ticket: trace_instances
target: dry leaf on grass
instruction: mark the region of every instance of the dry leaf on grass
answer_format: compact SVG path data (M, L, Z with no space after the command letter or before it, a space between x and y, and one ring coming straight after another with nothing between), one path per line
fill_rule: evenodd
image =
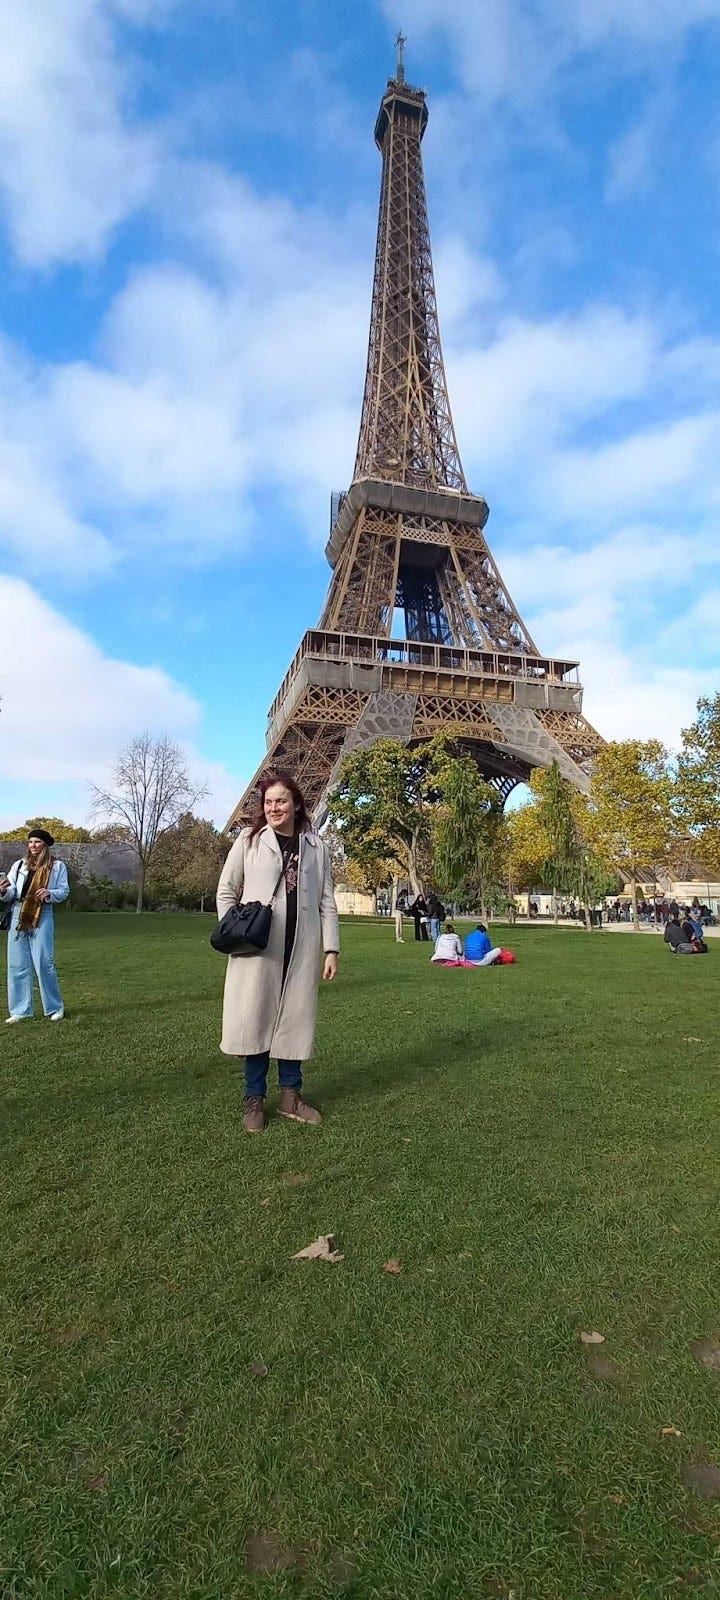
M661 1437L674 1437L678 1438L682 1437L681 1432L673 1425L662 1427L661 1432Z
M297 1546L287 1545L279 1533L274 1530L262 1529L251 1534L247 1539L245 1557L245 1567L248 1572L258 1574L276 1574L304 1564L301 1549Z
M334 1235L319 1236L314 1242L293 1255L292 1260L321 1260L336 1264L344 1260L344 1256L335 1249L336 1241Z
M86 1487L93 1492L101 1492L105 1489L108 1480L108 1476L106 1472L102 1472L94 1475L86 1475L85 1480Z
M685 1486L701 1498L720 1498L720 1469L712 1464L693 1465L689 1464L683 1469L683 1477Z
M383 1264L382 1270L387 1274L394 1275L400 1275L403 1270L402 1262L396 1258L392 1258Z
M605 1342L605 1336L596 1331L581 1331L579 1336L581 1342L585 1345L598 1345Z
M698 1363L712 1370L720 1370L720 1342L717 1338L709 1337L690 1342L689 1349Z
M266 1208L270 1205L271 1201L271 1197L267 1196L260 1200L260 1205L262 1208Z
M612 1359L596 1350L592 1349L588 1351L586 1363L588 1376L600 1382L607 1383L620 1391L625 1387L625 1380L622 1373L617 1365Z
M263 1379L269 1375L269 1368L261 1362L253 1362L250 1368L251 1374L255 1377Z
M697 1042L698 1043L704 1042L701 1038L694 1036L684 1036L683 1042L693 1043Z

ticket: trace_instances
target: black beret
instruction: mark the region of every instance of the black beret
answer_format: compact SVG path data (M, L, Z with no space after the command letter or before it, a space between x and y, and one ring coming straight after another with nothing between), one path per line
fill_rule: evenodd
M51 834L46 830L40 827L29 829L28 840L36 838L42 841L47 847L51 847L55 841Z

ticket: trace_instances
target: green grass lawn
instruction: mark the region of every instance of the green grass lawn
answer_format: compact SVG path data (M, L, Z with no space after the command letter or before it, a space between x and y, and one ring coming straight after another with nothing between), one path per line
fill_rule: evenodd
M58 917L58 963L69 1015L65 1023L0 1028L2 1112L0 1597L4 1600L223 1600L344 1595L366 1600L635 1600L720 1595L720 1502L689 1486L693 1467L720 1463L720 1371L697 1363L689 1344L720 1335L718 1108L720 1077L719 944L702 960L673 960L659 939L541 928L502 930L518 953L518 966L478 971L431 971L427 946L395 946L390 927L345 924L341 979L322 991L317 1055L306 1085L327 1119L318 1131L273 1120L262 1138L242 1134L240 1070L217 1051L223 963L207 946L211 918L70 916ZM338 1266L290 1259L320 1232L335 1232L346 1259ZM580 1331L601 1330L606 1343L586 1350ZM401 1275L383 1273L388 1258L400 1258Z

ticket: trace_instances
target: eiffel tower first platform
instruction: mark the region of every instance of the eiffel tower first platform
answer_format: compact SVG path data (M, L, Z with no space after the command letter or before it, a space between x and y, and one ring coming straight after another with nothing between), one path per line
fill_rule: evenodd
M343 755L380 737L420 742L445 729L473 753L482 774L504 798L537 767L557 760L562 772L582 790L588 787L592 759L603 741L584 718L577 663L541 655L507 591L484 536L489 506L467 488L453 425L440 340L421 152L428 115L424 92L406 83L400 39L398 64L380 105L374 136L382 156L382 180L366 380L354 477L348 493L333 498L334 518L326 553L333 574L318 627L306 633L269 711L266 757L226 825L233 832L255 809L257 785L264 772L285 767L293 773L318 821Z

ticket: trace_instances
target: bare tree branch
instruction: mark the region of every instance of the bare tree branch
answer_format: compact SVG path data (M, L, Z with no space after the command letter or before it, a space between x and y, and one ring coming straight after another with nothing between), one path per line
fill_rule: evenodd
M111 823L118 822L129 829L139 860L137 912L142 911L145 878L158 842L207 792L206 785L193 785L181 749L166 734L155 738L146 730L133 739L117 757L113 770L113 782L107 790L91 784L93 813Z

